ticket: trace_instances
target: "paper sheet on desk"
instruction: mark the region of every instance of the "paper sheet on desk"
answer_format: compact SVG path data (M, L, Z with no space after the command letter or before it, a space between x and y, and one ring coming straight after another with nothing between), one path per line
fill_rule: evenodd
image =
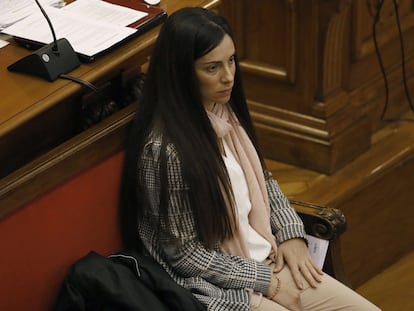
M148 13L136 10L123 6L110 3L100 0L78 0L71 3L62 9L63 10L72 14L76 14L76 16L88 18L90 20L100 21L109 23L113 25L123 26L127 26L144 17L148 15Z
M57 39L62 38L67 38L76 52L89 56L93 56L115 45L134 33L136 29L128 27L124 27L100 21L93 20L71 13L66 12L61 9L57 9L52 7L48 7L44 8L53 24ZM54 40L47 22L40 11L36 12L11 26L4 29L3 32L13 36L43 43L49 43Z
M322 269L326 256L328 247L329 245L329 241L325 240L309 235L307 235L308 247L310 253L313 259L318 266L318 267Z
M0 0L0 30L26 17L32 13L36 10L39 10L37 4L32 0ZM62 0L39 0L39 3L43 6L50 6L61 7L65 5L65 2Z
M4 40L0 39L0 48L4 47L9 44L9 42Z

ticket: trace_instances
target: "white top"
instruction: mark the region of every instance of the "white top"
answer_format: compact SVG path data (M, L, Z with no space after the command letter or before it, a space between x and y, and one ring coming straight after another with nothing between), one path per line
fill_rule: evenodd
M235 158L232 152L223 139L223 144L226 155L223 158L225 164L228 172L232 188L234 194L241 234L243 235L247 242L251 258L261 262L267 258L271 249L271 244L251 227L248 221L248 216L251 209L251 204L247 185L243 170Z

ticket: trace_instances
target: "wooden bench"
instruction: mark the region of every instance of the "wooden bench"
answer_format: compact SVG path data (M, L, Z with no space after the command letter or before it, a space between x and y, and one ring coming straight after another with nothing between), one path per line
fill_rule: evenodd
M119 231L118 216L118 196L123 156L123 152L119 152L58 186L47 193L38 197L16 211L0 219L0 281L0 310L15 311L27 310L34 311L43 311L52 310L56 297L69 266L92 250L104 255L119 252L122 248ZM324 269L331 274L339 276L340 266L333 256L335 248L335 240L344 231L345 225L344 217L339 211L300 202L291 202L305 221L307 232L332 241Z

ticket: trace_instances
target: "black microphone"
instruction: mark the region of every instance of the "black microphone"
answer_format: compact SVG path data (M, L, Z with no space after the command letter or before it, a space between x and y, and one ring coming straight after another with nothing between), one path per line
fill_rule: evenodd
M41 77L51 82L57 79L60 75L65 74L80 66L80 62L76 53L67 39L63 38L57 40L53 26L47 14L39 2L35 0L42 13L46 19L53 35L53 42L43 46L37 50L7 67L9 71L18 72Z

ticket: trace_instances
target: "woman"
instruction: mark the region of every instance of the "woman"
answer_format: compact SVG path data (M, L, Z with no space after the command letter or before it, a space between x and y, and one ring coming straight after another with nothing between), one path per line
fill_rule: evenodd
M164 267L177 283L189 290L210 310L331 310L335 308L351 310L379 310L374 305L322 272L313 262L307 249L303 225L276 182L267 171L258 147L243 91L232 34L229 26L223 18L210 11L200 8L183 8L170 16L163 25L153 51L136 120L132 128L125 161L121 217L124 243L127 248L139 248L147 252Z

